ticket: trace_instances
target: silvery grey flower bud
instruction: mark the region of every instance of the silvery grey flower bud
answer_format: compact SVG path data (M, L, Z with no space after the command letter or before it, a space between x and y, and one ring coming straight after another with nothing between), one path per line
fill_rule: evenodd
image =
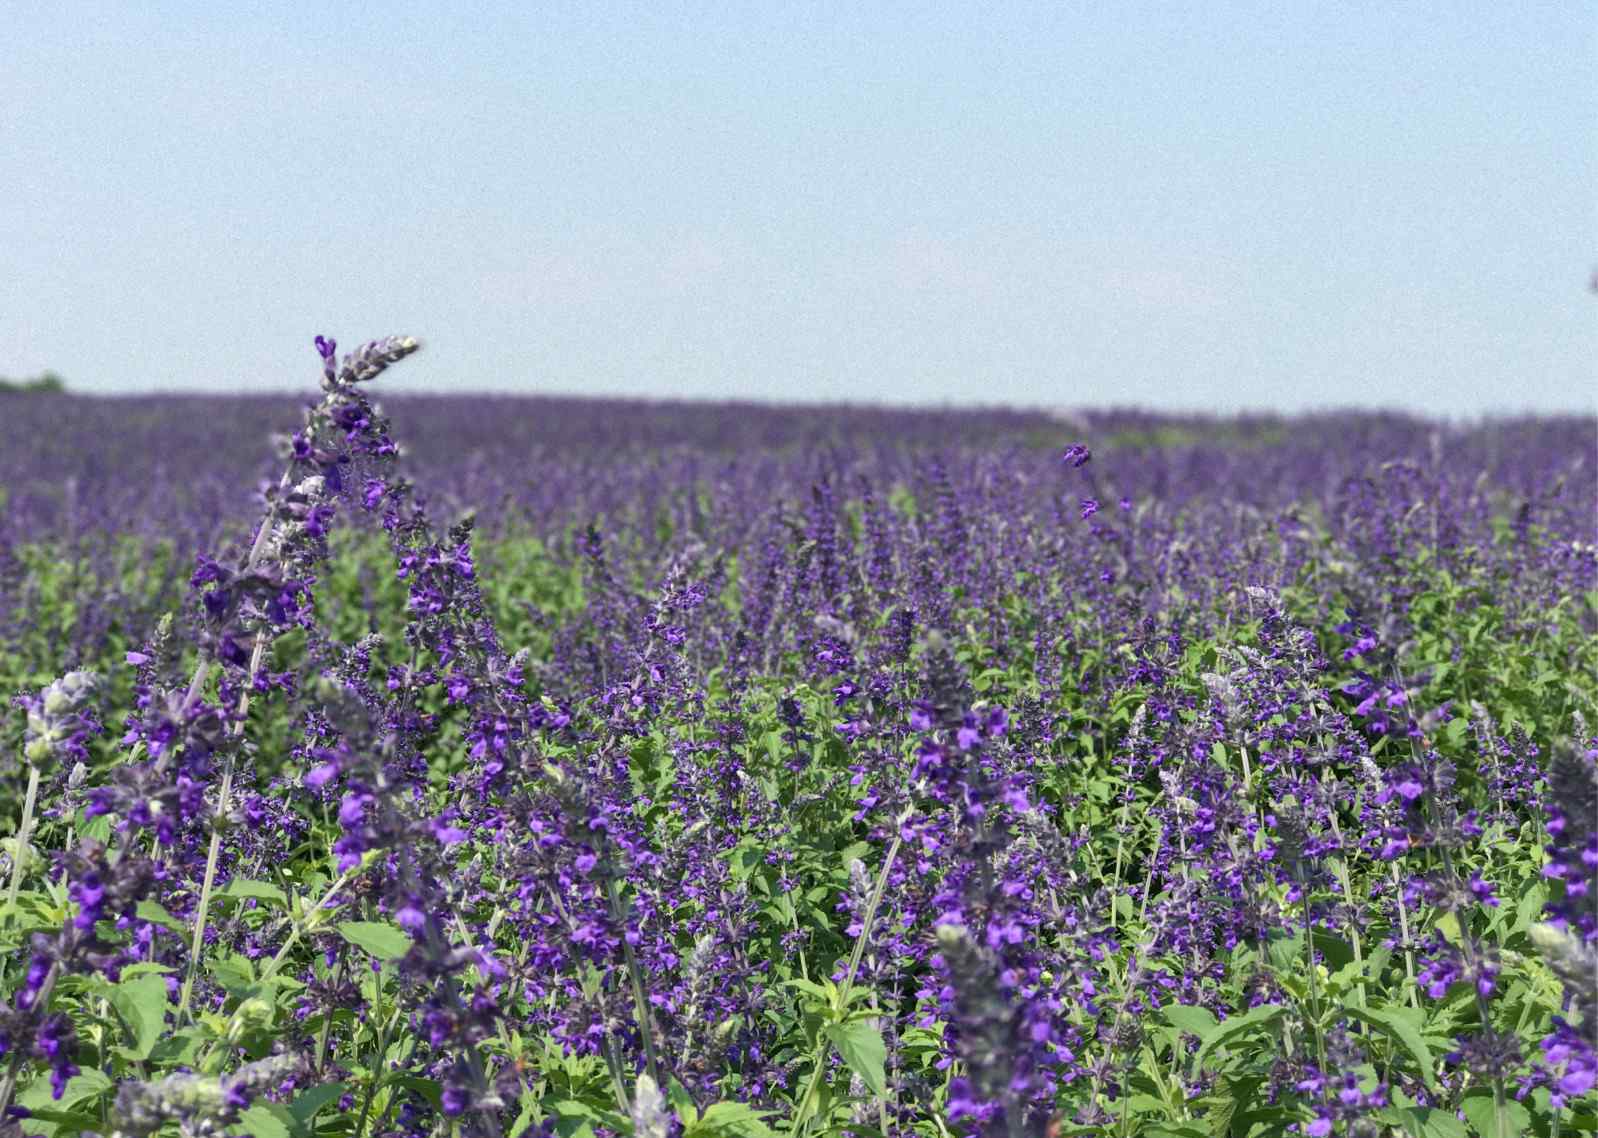
M386 368L418 350L421 345L415 338L395 336L366 343L346 357L338 374L338 383L351 384L369 381L381 374Z
M672 1120L672 1113L666 1105L665 1097L652 1077L642 1073L638 1078L637 1085L631 1112L635 1138L667 1138Z
M1532 943L1564 985L1566 995L1584 1017L1598 1011L1598 945L1587 944L1568 930L1551 923L1538 923L1527 930Z
M24 758L33 766L40 767L70 758L81 760L86 755L83 740L98 727L88 712L93 698L103 683L98 673L74 670L44 688L37 697L23 701L27 711L24 742Z
M833 637L843 643L852 646L858 642L858 633L852 624L841 620L829 614L821 614L816 617L816 625L825 634Z
M861 859L856 858L849 861L848 869L851 892L860 897L868 897L871 891L871 881L867 868Z
M246 1064L230 1076L211 1077L179 1072L153 1083L131 1080L120 1084L113 1109L113 1135L129 1138L154 1134L170 1121L180 1121L183 1133L219 1133L221 1126L237 1115L238 1091L254 1092L276 1084L299 1068L299 1060L292 1056L279 1054Z

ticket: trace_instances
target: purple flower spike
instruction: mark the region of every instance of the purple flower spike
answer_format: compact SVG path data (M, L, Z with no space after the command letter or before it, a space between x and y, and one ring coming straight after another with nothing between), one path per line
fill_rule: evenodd
M1085 445L1078 443L1068 447L1063 454L1062 461L1074 468L1080 468L1091 461L1091 452Z
M315 337L315 345L319 353L324 360L331 360L336 352L336 340L319 335Z

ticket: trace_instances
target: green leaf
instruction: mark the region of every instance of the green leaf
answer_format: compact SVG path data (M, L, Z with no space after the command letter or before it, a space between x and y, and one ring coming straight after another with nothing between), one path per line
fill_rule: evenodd
M1232 1132L1232 1121L1238 1109L1237 1101L1229 1097L1219 1100L1206 1100L1207 1108L1204 1115L1208 1128L1209 1138L1226 1138Z
M507 1132L507 1138L520 1138L532 1126L540 1109L539 1099L525 1091L521 1096L521 1108L516 1118Z
M1318 931L1314 934L1313 943L1328 970L1335 972L1353 963L1354 956L1351 944L1341 938Z
M885 1096L885 1072L886 1048L879 1030L866 1020L856 1020L848 1023L827 1025L826 1033L852 1071L858 1075L876 1097Z
M1296 969L1302 970L1304 958L1303 937L1302 931L1290 934L1278 933L1269 938L1267 946L1267 955L1273 967L1279 972L1292 972Z
M1537 882L1524 892L1517 906L1516 918L1510 932L1515 933L1525 932L1541 919L1542 912L1548 898L1548 888L1543 882Z
M404 1073L395 1073L387 1076L384 1080L384 1084L403 1087L421 1095L436 1109L440 1108L442 1101L442 1085L436 1080Z
M1374 1116L1379 1121L1401 1127L1405 1133L1413 1138L1469 1138L1469 1133L1464 1125L1451 1112L1437 1108L1405 1107L1382 1110Z
M192 1026L181 1030L164 1034L153 1049L150 1061L158 1067L195 1066L199 1051L211 1038L201 1027Z
M1195 1067L1201 1069L1208 1054L1214 1049L1242 1036L1250 1031L1270 1025L1284 1017L1287 1009L1281 1005L1260 1005L1241 1015L1233 1017L1219 1024L1202 1038L1200 1047L1195 1059Z
M379 960L393 960L404 956L412 945L408 935L398 928L385 922L352 921L339 923L334 927L347 942L362 949Z
M552 1104L550 1108L556 1119L556 1131L564 1138L582 1138L594 1135L593 1122L604 1123L608 1121L607 1115L581 1100L563 1099Z
M703 1134L740 1135L752 1138L765 1138L776 1133L762 1121L766 1112L758 1111L743 1102L719 1102L707 1107L696 1124L684 1134Z
M238 1123L230 1128L231 1132L253 1138L292 1138L296 1121L288 1109L278 1104L257 1102L242 1112Z
M1217 1027L1218 1022L1214 1014L1209 1009L1194 1005L1168 1005L1161 1012L1172 1025L1182 1032L1203 1038Z
M793 987L829 1005L831 1004L837 987L829 981L825 987L812 981L801 978L792 978L782 982L786 986Z
M151 961L138 961L121 969L120 974L122 978L127 979L137 976L150 974L163 975L175 973L176 969L171 966Z
M229 956L207 962L209 971L224 988L230 992L238 992L253 986L255 982L255 975L253 965L249 959L239 954L229 954Z
M30 1122L49 1124L55 1128L30 1131L17 1131L21 1134L35 1133L48 1134L74 1134L84 1131L93 1132L102 1119L98 1110L67 1111L48 1108L34 1107L29 1109L28 1118Z
M233 879L220 891L219 896L245 899L252 898L286 906L287 898L283 890L277 886L267 882L245 879Z
M1501 1126L1492 1091L1486 1091L1466 1095L1460 1105L1471 1125L1483 1138L1517 1138L1530 1128L1531 1121L1530 1114L1523 1104L1506 1096Z
M691 1096L679 1081L674 1077L665 1092L668 1104L677 1114L685 1127L690 1127L698 1120L698 1110Z
M112 1079L96 1068L89 1068L69 1080L60 1099L56 1100L52 1098L53 1091L50 1079L41 1074L15 1099L19 1104L30 1109L52 1109L68 1111L85 1100L97 1097L114 1086Z
M1235 1117L1251 1108L1257 1099L1259 1090L1264 1080L1261 1076L1253 1075L1226 1081L1225 1091L1215 1099L1206 1100L1208 1108L1203 1116L1211 1138L1227 1138L1232 1132L1232 1124Z
M345 1083L339 1082L312 1087L296 1097L287 1109L300 1126L306 1126L312 1121L317 1113L327 1105L338 1100L348 1088Z
M1232 1134L1277 1136L1287 1133L1286 1124L1297 1117L1296 1111L1281 1107L1267 1107L1235 1115L1232 1125Z
M135 909L135 915L138 919L153 923L174 931L183 931L186 927L184 922L174 916L159 903L148 899L139 900Z
M1360 1020L1382 1031L1403 1047L1409 1053L1429 1089L1436 1089L1435 1061L1416 1024L1401 1011L1393 1009L1367 1008L1345 1005L1343 1012L1350 1017Z
M166 982L161 976L147 974L124 980L109 988L106 996L129 1028L134 1040L131 1050L133 1057L141 1061L148 1057L165 1030L168 995Z
M112 818L111 814L104 814L85 821L78 828L80 836L103 845L109 842L111 836Z

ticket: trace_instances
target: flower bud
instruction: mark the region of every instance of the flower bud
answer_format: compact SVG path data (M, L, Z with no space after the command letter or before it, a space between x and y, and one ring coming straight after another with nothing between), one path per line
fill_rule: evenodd
M102 682L98 674L87 671L74 671L63 676L45 687L38 696L23 701L27 712L24 741L24 757L29 764L38 767L71 758L80 761L86 756L85 738L99 730L90 705Z

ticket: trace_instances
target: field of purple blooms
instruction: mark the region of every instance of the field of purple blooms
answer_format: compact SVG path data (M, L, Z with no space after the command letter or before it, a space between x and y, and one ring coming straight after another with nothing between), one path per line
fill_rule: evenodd
M1598 426L1582 417L1455 424L1376 414L1233 418L628 403L470 395L370 400L368 383L417 349L412 339L377 340L343 356L321 337L321 394L305 398L0 396L0 689L14 696L0 729L0 1135L505 1136L1019 1136L1571 1135L1598 1131Z

